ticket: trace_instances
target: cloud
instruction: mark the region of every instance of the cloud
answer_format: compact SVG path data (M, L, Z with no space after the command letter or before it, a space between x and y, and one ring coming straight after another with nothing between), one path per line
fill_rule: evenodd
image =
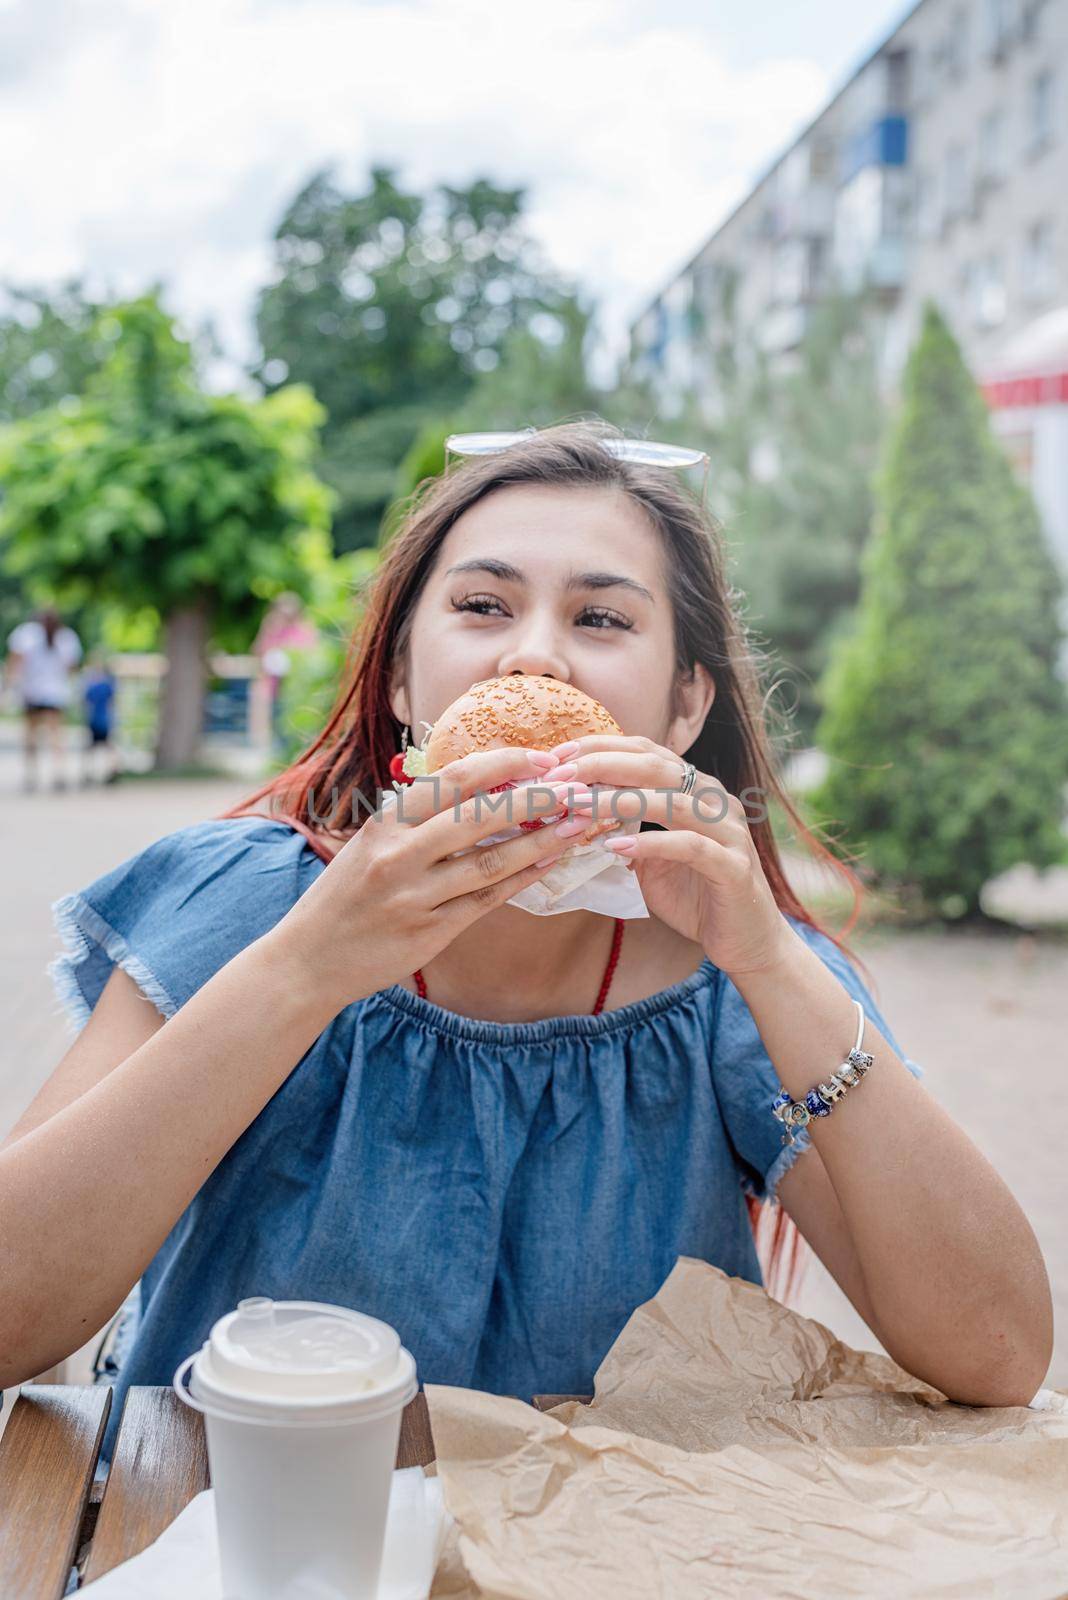
M461 184L479 174L527 189L530 223L550 258L605 303L608 335L617 348L628 319L709 233L755 173L820 105L828 83L812 61L784 58L738 69L708 23L661 26L607 0L540 0L537 7L502 6L498 0L187 0L23 0L0 0L0 47L20 69L0 104L0 164L8 225L0 239L0 275L26 282L81 272L126 292L159 278L171 284L171 302L194 320L211 314L236 356L249 352L251 296L269 269L269 235L285 203L313 168L333 163L347 182L360 183L373 160L395 164L405 182Z

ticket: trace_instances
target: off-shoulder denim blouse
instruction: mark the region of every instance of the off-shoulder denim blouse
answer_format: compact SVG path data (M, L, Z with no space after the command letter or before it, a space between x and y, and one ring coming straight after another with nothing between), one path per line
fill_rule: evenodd
M669 988L615 1010L518 1023L471 1020L394 985L346 1007L329 1024L204 1183L143 1273L127 1322L103 1456L109 1458L127 1386L168 1384L182 1359L201 1346L215 1320L247 1296L319 1300L359 1308L392 1324L416 1357L420 1380L519 1395L591 1391L594 1372L634 1308L654 1294L680 1254L705 1259L729 1274L761 1282L744 1195L773 1199L781 1175L808 1145L807 1134L785 1149L770 1105L779 1083L746 1004L726 976L706 958L698 970ZM49 969L75 1027L85 1023L117 963L167 1019L234 956L274 926L326 866L303 835L278 819L252 818L203 821L172 832L52 908L67 949ZM827 938L799 923L798 928L900 1056L900 1049L852 965ZM191 1101L175 1113L195 1121L201 1110ZM834 1064L813 1061L814 1081Z

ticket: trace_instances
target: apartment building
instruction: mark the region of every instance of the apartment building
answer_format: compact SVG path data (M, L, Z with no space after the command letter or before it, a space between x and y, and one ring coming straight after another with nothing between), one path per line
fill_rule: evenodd
M941 306L987 394L996 426L1035 491L1048 531L1068 570L1068 0L920 0L633 325L632 362L655 384L668 408L683 390L694 388L714 411L716 399L711 361L725 277L736 283L735 315L776 362L789 363L818 301L834 287L868 287L874 301L884 381L892 388L918 330L923 304L930 297Z

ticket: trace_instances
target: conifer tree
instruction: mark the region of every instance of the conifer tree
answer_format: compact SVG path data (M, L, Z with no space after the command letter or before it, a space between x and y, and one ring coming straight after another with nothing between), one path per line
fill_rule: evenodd
M1068 696L1060 672L1062 583L1030 493L1016 478L990 427L984 404L942 315L930 304L905 373L901 411L889 439L877 486L875 526L865 554L857 625L831 661L817 738L832 765L813 803L821 818L861 859L877 882L906 892L945 915L976 915L984 882L1023 861L1041 868L1061 859L1068 756Z

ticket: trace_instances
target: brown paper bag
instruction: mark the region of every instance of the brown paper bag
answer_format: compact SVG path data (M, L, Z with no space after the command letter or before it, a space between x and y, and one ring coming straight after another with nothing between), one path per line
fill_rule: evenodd
M884 1356L851 1350L819 1324L784 1308L758 1286L682 1257L656 1297L634 1313L597 1373L593 1405L567 1404L546 1416L517 1401L455 1388L426 1387L446 1506L456 1521L435 1579L434 1600L534 1600L573 1595L585 1600L683 1600L720 1596L756 1600L907 1600L932 1597L1062 1600L1068 1593L1068 1398L1058 1410L958 1406Z

